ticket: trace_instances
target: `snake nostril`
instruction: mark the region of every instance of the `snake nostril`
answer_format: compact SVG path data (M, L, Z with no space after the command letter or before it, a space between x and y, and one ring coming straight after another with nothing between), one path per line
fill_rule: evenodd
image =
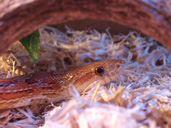
M116 66L115 66L117 69L121 67L121 65L120 64L116 64Z

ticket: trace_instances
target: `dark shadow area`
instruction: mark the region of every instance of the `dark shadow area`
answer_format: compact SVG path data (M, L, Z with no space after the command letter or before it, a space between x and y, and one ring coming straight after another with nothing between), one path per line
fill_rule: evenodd
M76 30L84 30L95 29L99 31L100 32L105 32L108 27L109 29L109 30L112 36L113 35L120 34L120 33L124 34L128 34L131 31L137 31L134 29L132 29L126 26L120 25L120 24L109 21L96 20L90 19L84 19L86 20L82 20L72 21L60 24L54 25L53 26L64 32L66 31L65 25L66 25L70 28Z

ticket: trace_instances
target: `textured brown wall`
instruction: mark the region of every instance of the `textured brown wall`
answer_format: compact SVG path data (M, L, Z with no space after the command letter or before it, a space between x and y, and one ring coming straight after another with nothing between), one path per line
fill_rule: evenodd
M67 21L79 20L89 18L89 19L106 20L116 22L123 25L133 28L149 36L153 37L165 46L171 51L171 40L170 42L171 36L171 0L110 0L0 0L0 53L2 53L9 45L15 41L20 39L25 36L29 34L42 25L51 24L63 23Z

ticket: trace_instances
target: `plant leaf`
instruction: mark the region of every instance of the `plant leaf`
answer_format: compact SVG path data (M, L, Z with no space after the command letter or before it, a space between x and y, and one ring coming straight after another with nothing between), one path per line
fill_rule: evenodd
M40 49L40 41L39 37L40 35L38 30L36 30L36 31L29 35L21 39L20 41L27 51L31 57L35 65L37 62L38 56Z

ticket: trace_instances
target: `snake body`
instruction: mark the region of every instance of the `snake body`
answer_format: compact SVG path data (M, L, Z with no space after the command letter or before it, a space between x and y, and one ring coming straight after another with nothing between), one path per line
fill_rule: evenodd
M45 103L58 102L67 99L71 97L71 94L69 93L70 87L71 84L75 86L75 87L79 93L83 92L86 87L90 84L95 81L99 81L101 85L102 85L111 81L117 78L123 71L123 61L119 60L101 60L103 61L99 61L79 67L75 69L64 71L66 70L61 70L53 72L41 72L30 74L20 76L12 78L6 79L1 79L0 82L0 109L4 109L13 108L30 105L35 104L41 104Z

